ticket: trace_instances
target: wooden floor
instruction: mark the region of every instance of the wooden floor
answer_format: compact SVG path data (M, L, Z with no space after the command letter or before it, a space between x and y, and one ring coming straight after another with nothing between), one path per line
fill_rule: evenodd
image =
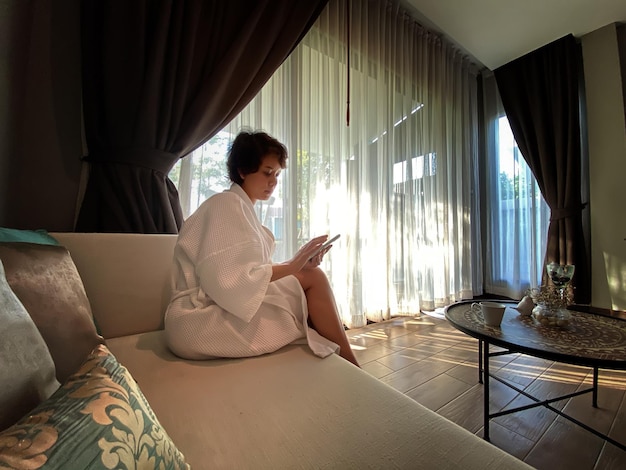
M478 383L477 360L478 341L453 328L441 315L423 314L417 317L400 317L347 332L358 360L364 370L425 406L481 437L483 429L483 386ZM542 406L492 419L490 427L491 443L538 469L626 469L626 453ZM489 367L500 376L516 383L518 387L538 397L548 399L591 386L592 371L587 368L562 364L517 354L491 358ZM598 409L591 406L591 393L554 403L555 407L626 445L626 372L600 370ZM529 399L492 379L491 384L491 412L530 403Z

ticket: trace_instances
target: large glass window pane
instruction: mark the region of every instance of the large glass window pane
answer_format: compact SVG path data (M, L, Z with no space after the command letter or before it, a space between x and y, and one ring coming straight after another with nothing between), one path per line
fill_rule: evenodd
M488 266L485 287L486 292L516 298L520 298L529 287L537 286L541 281L543 261L546 244L550 211L542 196L535 179L519 150L515 141L506 116L500 116L496 122L496 157L490 164L488 187L489 207L489 251L486 258Z

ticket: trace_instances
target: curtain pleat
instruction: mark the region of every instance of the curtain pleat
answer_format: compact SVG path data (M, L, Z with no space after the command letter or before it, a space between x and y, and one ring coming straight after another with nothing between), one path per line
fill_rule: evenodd
M103 2L84 0L82 4L83 78L83 101L90 176L76 226L77 231L104 232L176 233L183 220L177 191L166 175L176 162L212 136L250 101L309 29L328 0L297 2L290 0L269 0L253 2L242 0L217 1L187 0L119 1Z
M581 151L579 101L580 50L573 35L568 35L505 65L494 71L502 102L519 148L532 171L551 212L545 261L563 264L574 264L576 268L572 283L576 302L589 303L591 299L591 281L583 230L581 183Z

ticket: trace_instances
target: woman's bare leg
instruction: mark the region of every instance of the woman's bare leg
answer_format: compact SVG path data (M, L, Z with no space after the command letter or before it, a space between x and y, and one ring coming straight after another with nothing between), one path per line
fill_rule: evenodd
M340 348L339 355L345 359L360 367L356 359L352 350L344 328L340 320L333 292L325 273L319 268L312 268L302 270L295 274L306 294L309 317L313 327L320 335L339 345Z

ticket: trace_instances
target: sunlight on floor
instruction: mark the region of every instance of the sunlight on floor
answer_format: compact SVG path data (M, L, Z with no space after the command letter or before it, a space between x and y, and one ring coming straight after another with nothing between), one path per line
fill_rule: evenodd
M626 377L623 376L619 377L602 377L602 373L600 373L599 381L598 381L601 386L621 390L626 390Z
M387 333L386 333L382 330L371 330L373 331L369 331L359 334L355 335L351 335L351 338L355 339L360 338L364 338L385 339L389 339L389 337Z
M403 325L423 325L432 326L436 324L431 321L427 319L420 318L416 318L414 319L405 321Z
M580 384L588 374L588 370L577 372L571 371L546 369L546 367L539 365L537 366L525 364L513 363L514 364L509 364L500 369L502 372L506 372L516 376L521 377L559 383L565 383Z
M443 308L433 312L423 312L419 315L411 317L407 316L395 317L385 322L367 325L361 328L348 331L352 349L357 353L373 347L384 347L390 351L385 354L415 361L427 360L454 365L465 365L477 367L478 351L478 342L457 330L448 330L436 328L442 323L440 319L444 319ZM550 361L521 359L529 357L518 354L494 356L489 360L494 370L526 380L566 384L592 384L592 369L579 366L561 366ZM626 372L601 370L599 376L600 386L626 391ZM492 347L491 352L506 351L502 348ZM394 342L398 337L404 340ZM412 332L411 327L419 327Z

